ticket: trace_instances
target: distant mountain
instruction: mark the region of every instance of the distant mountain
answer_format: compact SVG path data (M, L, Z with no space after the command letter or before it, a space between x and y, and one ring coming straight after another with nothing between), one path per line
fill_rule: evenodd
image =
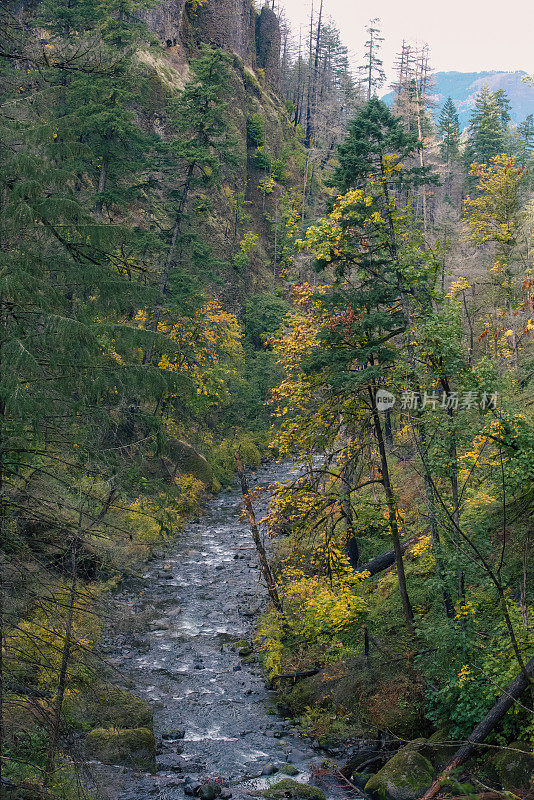
M503 89L511 101L511 115L514 122L518 123L524 120L527 115L534 112L534 86L522 82L521 78L527 74L523 71L508 72L488 71L465 73L453 71L447 72L438 72L434 74L434 88L433 93L436 104L433 115L437 118L448 96L451 97L458 110L461 128L469 124L471 110L474 105L478 92L486 83L492 91ZM390 92L382 98L390 106L393 102L394 94Z

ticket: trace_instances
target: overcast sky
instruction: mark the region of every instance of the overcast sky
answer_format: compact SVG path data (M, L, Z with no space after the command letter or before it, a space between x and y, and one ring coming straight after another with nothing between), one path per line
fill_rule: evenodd
M411 42L427 42L430 47L431 63L435 71L455 70L465 72L493 69L500 70L523 69L530 73L534 72L534 0L441 0L375 0L371 2L359 2L355 0L324 0L324 12L333 19L340 31L342 39L354 56L357 64L362 53L365 36L364 28L370 18L380 16L384 40L382 54L389 84L392 79L392 67L396 54L400 49L403 38ZM305 26L310 10L311 0L279 0L298 39L299 23ZM320 0L315 0L315 8L318 9Z

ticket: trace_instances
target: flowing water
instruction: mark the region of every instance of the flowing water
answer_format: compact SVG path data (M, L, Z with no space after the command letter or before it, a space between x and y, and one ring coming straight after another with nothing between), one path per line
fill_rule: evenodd
M150 613L150 620L136 638L123 637L123 647L115 652L115 664L129 680L132 690L149 701L154 709L155 732L158 745L158 772L152 776L121 767L93 766L91 781L105 800L139 800L156 797L165 800L183 799L185 783L212 778L226 783L235 798L243 798L287 776L278 772L268 777L260 775L291 762L300 772L293 779L308 783L323 759L289 722L279 719L270 707L273 696L258 665L244 666L233 644L239 639L252 639L255 615L264 607L266 597L248 524L240 519L240 496L237 490L224 492L208 503L204 516L188 527L163 557L151 561L141 581L123 591L118 599L136 614ZM249 476L251 487L287 480L291 475L290 464L268 463ZM322 787L330 799L346 797L344 789L324 777ZM258 517L265 512L267 499L257 509Z

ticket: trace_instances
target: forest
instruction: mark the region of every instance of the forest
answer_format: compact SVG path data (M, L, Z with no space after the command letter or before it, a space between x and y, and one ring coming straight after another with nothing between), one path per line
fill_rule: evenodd
M534 614L532 589L534 482L534 117L513 122L513 100L502 89L480 88L464 129L452 98L435 107L430 48L403 42L388 103L380 19L369 20L363 50L354 60L321 0L298 36L280 8L239 0L9 0L0 6L0 793L7 800L181 800L184 796L388 800L528 800L534 791ZM522 78L534 95L534 75Z

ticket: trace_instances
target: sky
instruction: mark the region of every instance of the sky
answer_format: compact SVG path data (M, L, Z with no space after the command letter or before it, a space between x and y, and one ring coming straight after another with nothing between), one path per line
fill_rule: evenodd
M382 58L387 74L387 84L392 82L394 57L400 49L403 38L412 43L429 43L431 64L435 72L453 70L464 72L488 70L509 71L520 69L534 73L534 2L530 0L444 0L375 0L371 3L354 0L324 0L323 12L334 21L340 31L342 40L358 64L363 50L365 27L371 17L380 17L383 37ZM311 0L278 0L298 40L299 24L305 29L310 11ZM314 0L317 11L320 0Z

